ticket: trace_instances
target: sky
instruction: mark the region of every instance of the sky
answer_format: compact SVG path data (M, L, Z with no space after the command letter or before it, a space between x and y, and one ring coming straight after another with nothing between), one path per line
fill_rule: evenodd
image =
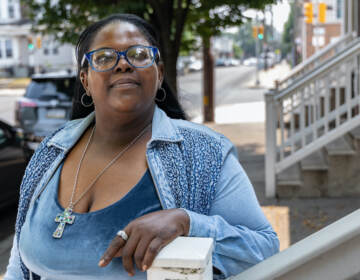
M274 28L280 32L284 31L283 30L284 25L288 18L290 11L290 6L287 0L283 0L281 4L280 0L279 3L276 5L271 5L273 6L274 22Z
M275 5L272 5L273 17L273 22L274 26L277 31L282 32L284 27L284 25L288 18L290 11L290 6L288 2L288 0L277 1L279 2ZM257 11L249 9L251 10L247 10L244 14L249 17L254 18L255 18L256 14L256 12ZM267 23L268 24L272 23L271 22L271 16L269 11L265 15ZM257 15L259 16L259 20L262 20L263 16L261 12Z

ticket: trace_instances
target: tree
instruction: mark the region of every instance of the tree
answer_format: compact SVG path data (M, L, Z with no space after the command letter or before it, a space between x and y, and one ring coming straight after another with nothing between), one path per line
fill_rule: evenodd
M184 32L185 26L187 26L187 30L195 32L207 40L213 35L219 34L223 28L233 25L237 25L242 23L244 7L262 8L267 4L275 2L276 0L167 0L103 0L99 1L95 0L44 0L40 1L36 0L22 0L24 5L28 7L29 17L33 20L35 31L53 35L62 42L66 42L75 43L78 36L83 29L91 23L111 14L124 12L136 14L148 20L159 30L160 36L160 42L166 71L168 75L167 79L171 87L176 91L176 64ZM183 43L188 42L184 39ZM184 45L185 48L189 46Z
M284 31L282 37L282 53L284 57L290 53L291 53L293 43L294 29L294 7L292 4L292 8L289 15L288 19L284 25Z

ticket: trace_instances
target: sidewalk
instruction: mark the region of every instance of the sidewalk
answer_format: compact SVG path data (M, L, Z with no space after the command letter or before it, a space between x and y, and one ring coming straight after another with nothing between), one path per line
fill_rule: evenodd
M249 80L247 84L248 88L263 88L267 89L274 88L275 86L275 82L276 80L280 80L285 77L285 75L289 73L291 69L289 64L284 60L282 62L267 70L260 70L259 73L259 80L260 84L257 86L255 85L256 81L255 78Z
M0 78L0 89L24 89L30 82L30 78Z

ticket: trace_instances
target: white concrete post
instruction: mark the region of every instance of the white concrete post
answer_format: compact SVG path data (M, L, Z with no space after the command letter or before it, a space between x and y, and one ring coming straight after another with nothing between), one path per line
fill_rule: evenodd
M265 138L266 145L265 160L265 185L266 183L265 195L270 198L275 197L276 191L276 174L275 170L276 156L276 132L277 116L275 103L274 99L274 95L275 91L271 90L265 94L266 108L266 131Z
M213 238L183 237L178 237L159 252L152 265L147 271L147 280L213 280L212 263Z

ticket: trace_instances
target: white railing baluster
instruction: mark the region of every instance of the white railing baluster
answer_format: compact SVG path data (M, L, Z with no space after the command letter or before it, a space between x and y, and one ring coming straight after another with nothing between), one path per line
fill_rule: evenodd
M280 132L281 136L280 143L280 160L283 160L284 158L284 135L285 131L284 126L284 99L280 99L282 100L279 100L280 118Z
M360 113L360 100L359 83L359 69L360 65L359 60L360 62L360 56L356 56L355 62L356 60L355 75L355 86L354 84L355 90L355 99L356 97L358 101L357 110L359 115Z
M318 81L314 81L314 85L312 95L312 122L313 136L312 141L315 141L317 138L317 130L316 126L317 122L317 105L318 87Z
M290 134L291 150L291 154L293 154L295 150L294 143L294 137L293 137L295 133L294 122L295 121L294 118L295 109L294 106L294 99L296 96L294 95L292 96L291 97L291 108L290 112L291 116L290 123Z
M328 76L326 76L326 86L324 98L324 109L325 127L325 135L329 130L329 117L328 119L329 111L329 100L330 100L329 96L330 96L331 89L330 85L331 85L331 73L330 71Z
M276 189L276 173L275 169L276 159L276 154L277 156L276 150L277 146L276 135L278 118L276 102L274 99L274 91L270 91L265 94L266 108L266 140L265 138L266 146L265 169L265 177L266 187L265 191L266 197L275 197Z
M354 67L353 68L354 63L352 61L348 61L347 64L345 77L345 81L346 85L345 86L345 100L347 108L347 120L348 122L351 118L351 99L352 91L351 93L352 87L351 88L352 82L352 74Z
M340 89L341 83L341 79L340 75L341 71L340 67L337 67L336 72L339 73L336 77L335 95L335 102L336 120L336 127L339 127L340 123L340 115L338 109L340 106L340 101L341 87Z
M300 94L301 94L300 115L300 132L302 135L301 144L301 148L305 147L306 142L304 141L306 140L305 137L304 128L305 130L305 108L304 93L305 89L301 89Z

